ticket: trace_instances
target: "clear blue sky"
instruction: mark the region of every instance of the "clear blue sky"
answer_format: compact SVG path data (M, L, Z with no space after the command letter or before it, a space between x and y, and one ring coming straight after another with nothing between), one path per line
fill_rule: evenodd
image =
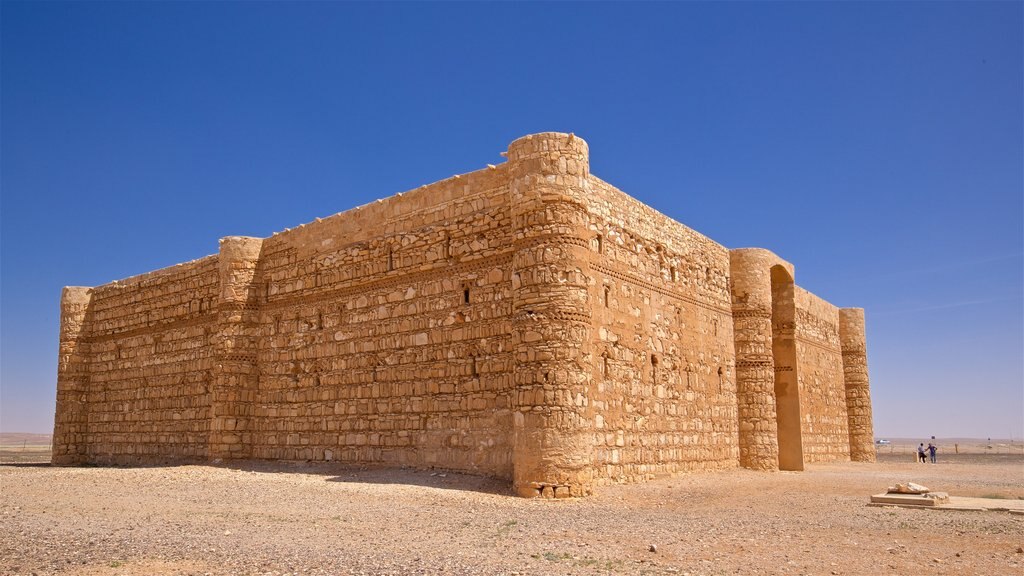
M50 432L54 410L59 296L63 285L96 285L213 253L226 235L264 235L494 162L515 137L539 131L572 131L589 141L593 173L728 247L765 246L795 264L798 283L840 306L866 307L876 432L879 436L1024 436L1024 159L1022 2L585 4L115 3L1 3L2 41L2 256L0 274L0 430Z

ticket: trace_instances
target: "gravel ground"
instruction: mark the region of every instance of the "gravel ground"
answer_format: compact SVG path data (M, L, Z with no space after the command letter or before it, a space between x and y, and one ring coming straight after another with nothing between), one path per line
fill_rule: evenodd
M936 465L913 464L906 458L883 458L878 464L814 464L803 473L763 473L740 470L666 478L639 485L603 487L592 498L564 501L525 500L511 496L505 482L459 474L410 470L369 470L322 464L247 463L240 466L184 466L137 468L57 468L22 465L0 466L0 573L115 575L169 574L681 574L1024 574L1024 517L1007 513L867 507L868 497L897 481L911 480L953 495L993 498L1024 498L1024 458L1017 455L947 457Z

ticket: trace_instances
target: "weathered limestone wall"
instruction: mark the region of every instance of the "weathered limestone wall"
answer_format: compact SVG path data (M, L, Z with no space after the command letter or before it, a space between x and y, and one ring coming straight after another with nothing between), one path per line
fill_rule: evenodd
M732 322L728 287L729 253L724 247L653 210L597 178L590 178L588 239L591 278L590 297L593 325L589 354L594 366L591 394L595 473L601 483L644 480L658 474L736 467L738 451Z
M210 389L213 369L211 340L216 322L218 275L216 255L203 259L91 289L79 340L88 346L88 360L82 363L88 382L85 406L80 409L86 423L84 462L123 464L178 459L206 458L208 452L208 436L210 425Z
M254 458L303 459L443 467L511 477L511 390L512 384L510 215L506 171L495 168L449 179L276 235L264 241L257 277L261 292L258 337L259 382L250 434Z
M89 360L88 345L84 334L86 314L93 289L85 287L67 287L62 290L60 325L56 406L52 453L52 463L58 465L71 465L85 463L89 446L88 427L88 364Z
M796 342L799 388L802 419L801 424L803 456L805 462L849 460L850 456L845 391L839 335L839 309L815 295L797 286L796 291Z
M568 134L543 133L511 142L505 164L458 176L325 218L266 238L222 238L217 255L95 288L67 288L62 296L54 464L163 462L168 460L261 458L436 467L506 477L523 496L563 497L587 495L596 484L645 480L659 474L735 467L800 470L807 461L874 458L863 321L860 309L839 309L793 284L793 266L765 249L729 250L590 175L587 142Z

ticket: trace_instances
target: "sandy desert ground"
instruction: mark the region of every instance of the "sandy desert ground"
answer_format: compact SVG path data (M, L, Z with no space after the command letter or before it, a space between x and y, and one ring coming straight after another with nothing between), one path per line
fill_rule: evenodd
M62 468L22 464L0 466L0 574L140 575L145 574L768 574L1024 574L1024 516L1007 513L868 507L868 497L895 482L910 480L956 495L1004 500L1024 498L1024 457L1013 455L948 455L935 465L914 464L906 455L882 455L878 464L843 463L811 466L803 473L762 473L740 470L662 478L645 484L602 487L593 498L565 501L525 500L510 496L505 482L460 474L411 470L370 470L322 464L249 463L239 466L180 466L133 468Z

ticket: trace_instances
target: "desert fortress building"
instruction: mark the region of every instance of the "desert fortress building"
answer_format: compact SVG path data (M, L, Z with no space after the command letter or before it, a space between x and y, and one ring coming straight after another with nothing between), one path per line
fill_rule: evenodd
M794 284L794 267L766 249L727 249L591 175L587 143L571 134L545 133L519 138L508 147L507 162L409 191L265 238L224 237L216 255L93 288L65 287L61 303L60 345L53 460L55 464L160 462L171 460L256 459L320 460L451 469L509 478L521 496L584 496L597 484L641 480L673 472L736 467L800 470L806 462L875 459L862 309L840 309Z

